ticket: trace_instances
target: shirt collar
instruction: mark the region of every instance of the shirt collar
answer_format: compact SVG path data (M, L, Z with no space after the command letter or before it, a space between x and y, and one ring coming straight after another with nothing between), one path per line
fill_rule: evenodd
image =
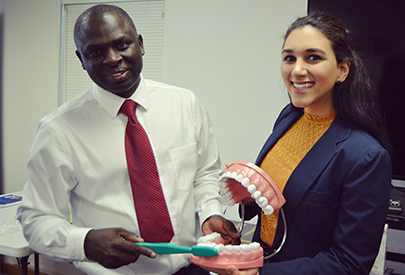
M97 84L93 83L94 89L94 95L96 99L99 103L109 114L113 118L117 116L122 105L125 100L125 98L120 97L98 86ZM147 88L144 78L143 78L142 73L140 76L141 80L138 87L129 99L135 101L140 106L146 110L148 109L149 104Z

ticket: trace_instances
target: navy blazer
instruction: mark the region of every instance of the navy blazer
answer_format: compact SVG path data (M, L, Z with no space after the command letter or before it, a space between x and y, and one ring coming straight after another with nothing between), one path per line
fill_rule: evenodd
M391 177L391 163L389 155L375 139L359 127L347 121L342 116L337 115L330 127L300 162L289 178L283 192L286 202L283 207L287 222L287 239L281 251L270 259L260 270L260 274L339 274L369 274L378 252L389 205ZM303 111L290 104L283 109L276 122L273 131L260 152L256 162L259 166L268 152L291 126L302 116ZM260 241L260 208L256 205L246 208L246 219L259 215L258 224L252 241ZM281 242L284 227L280 214L274 245L275 250ZM267 251L274 249L264 245Z

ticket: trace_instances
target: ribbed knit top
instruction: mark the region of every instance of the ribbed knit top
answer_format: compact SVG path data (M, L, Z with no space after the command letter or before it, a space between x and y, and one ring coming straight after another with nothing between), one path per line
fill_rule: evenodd
M278 141L268 153L262 162L261 167L274 181L282 193L290 176L299 163L319 139L328 129L336 116L336 111L325 116L313 116L305 112L304 114ZM273 214L267 217L262 211L261 216L262 220L261 227L261 240L272 246L276 230L279 211L277 211Z

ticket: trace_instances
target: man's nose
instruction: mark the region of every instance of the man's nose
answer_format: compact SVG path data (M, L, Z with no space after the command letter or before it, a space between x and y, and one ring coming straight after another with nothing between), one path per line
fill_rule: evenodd
M117 64L121 59L122 61L122 56L116 50L112 49L111 49L106 52L106 55L103 61L103 63L109 65L113 66Z

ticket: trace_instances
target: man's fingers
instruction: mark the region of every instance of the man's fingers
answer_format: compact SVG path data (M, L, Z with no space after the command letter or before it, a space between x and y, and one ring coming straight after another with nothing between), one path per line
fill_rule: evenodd
M123 247L126 252L127 253L139 255L143 255L150 258L156 258L156 253L152 250L140 244L135 244L135 242L143 242L143 239L138 237L139 238L128 238L128 239L123 236L122 237L123 242L127 242L124 244L123 243ZM131 240L136 240L138 241L133 241Z

